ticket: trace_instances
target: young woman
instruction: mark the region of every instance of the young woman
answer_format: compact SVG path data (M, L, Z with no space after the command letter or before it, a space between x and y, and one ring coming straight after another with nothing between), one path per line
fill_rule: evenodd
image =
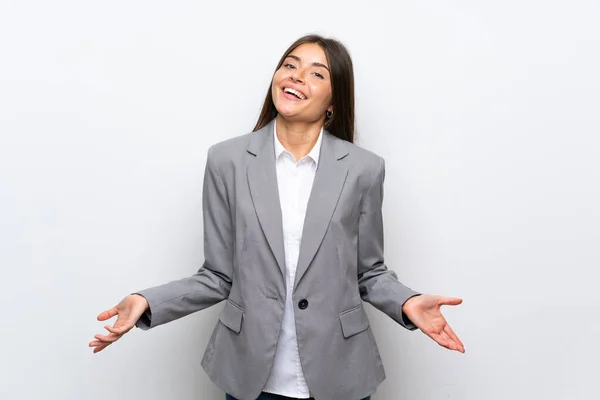
M213 145L208 152L203 194L205 264L193 276L142 291L125 297L116 307L99 314L100 322L118 315L114 326L107 325L108 335L97 335L90 345L98 353L136 326L149 329L226 300L201 364L213 382L228 393L227 399L254 400L274 400L315 398L319 400L367 400L386 376L362 301L367 301L409 330L419 329L445 348L464 352L463 345L440 312L441 305L459 305L460 299L420 294L401 284L384 262L382 213L384 162L381 157L354 145L354 82L351 58L343 45L336 40L311 35L299 39L285 52L277 66L254 132Z

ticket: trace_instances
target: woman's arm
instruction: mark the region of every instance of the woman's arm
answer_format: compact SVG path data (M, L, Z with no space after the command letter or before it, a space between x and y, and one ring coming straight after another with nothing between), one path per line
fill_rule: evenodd
M382 158L378 171L363 201L359 223L358 244L358 275L359 289L362 299L370 303L408 329L412 330L419 329L443 347L465 353L464 346L445 319L441 313L441 306L448 305L457 305L461 303L462 299L425 294L421 295L399 282L394 272L387 269L383 256L383 226L382 217L383 185L385 173L385 165Z
M231 217L226 190L210 148L208 153L203 190L204 246L205 262L198 272L193 276L144 290L126 297L116 306L99 314L98 321L105 321L117 315L117 319L112 326L106 324L105 328L109 331L109 335L97 334L89 344L96 354L118 340L135 326L145 330L168 322L216 304L228 297L231 287L233 255L233 241Z
M213 305L227 298L230 292L233 263L233 229L229 202L225 186L216 164L213 146L208 151L203 187L204 256L205 260L202 266L197 273L189 277L137 292L148 300L149 308L138 321L135 325L145 330L169 322Z
M406 328L412 330L418 328L402 313L402 308L407 299L420 294L398 282L396 274L392 271L387 269L384 259L384 246L382 209L383 197L383 185L385 174L385 165L384 160L380 158L380 163L362 203L358 232L358 277L359 289L362 299L386 314Z

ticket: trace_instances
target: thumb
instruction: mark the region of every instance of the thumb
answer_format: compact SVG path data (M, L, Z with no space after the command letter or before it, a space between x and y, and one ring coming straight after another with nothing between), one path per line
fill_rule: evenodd
M447 297L441 297L440 300L440 305L449 305L453 306L460 305L463 301L463 300L459 298Z
M114 334L119 335L126 333L134 327L134 325L129 323L127 323L120 326L116 326L112 327L110 325L106 325L105 327L109 332Z
M117 307L114 307L101 313L97 316L97 319L100 321L104 321L109 319L113 317L118 314L118 310Z

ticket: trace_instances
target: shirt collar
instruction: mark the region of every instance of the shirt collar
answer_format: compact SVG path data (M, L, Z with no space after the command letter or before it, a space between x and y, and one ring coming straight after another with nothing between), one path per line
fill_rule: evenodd
M320 153L322 139L323 133L323 128L322 126L317 140L315 144L311 150L306 157L309 157L314 160L315 164L318 164ZM278 159L282 153L286 152L291 153L285 149L285 148L281 143L277 135L277 131L276 120L274 122L274 140L275 158Z

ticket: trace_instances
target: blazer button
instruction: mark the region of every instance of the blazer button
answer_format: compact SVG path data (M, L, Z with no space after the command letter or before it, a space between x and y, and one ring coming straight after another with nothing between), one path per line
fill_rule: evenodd
M305 299L299 300L298 307L303 310L307 308L308 306L308 301Z

